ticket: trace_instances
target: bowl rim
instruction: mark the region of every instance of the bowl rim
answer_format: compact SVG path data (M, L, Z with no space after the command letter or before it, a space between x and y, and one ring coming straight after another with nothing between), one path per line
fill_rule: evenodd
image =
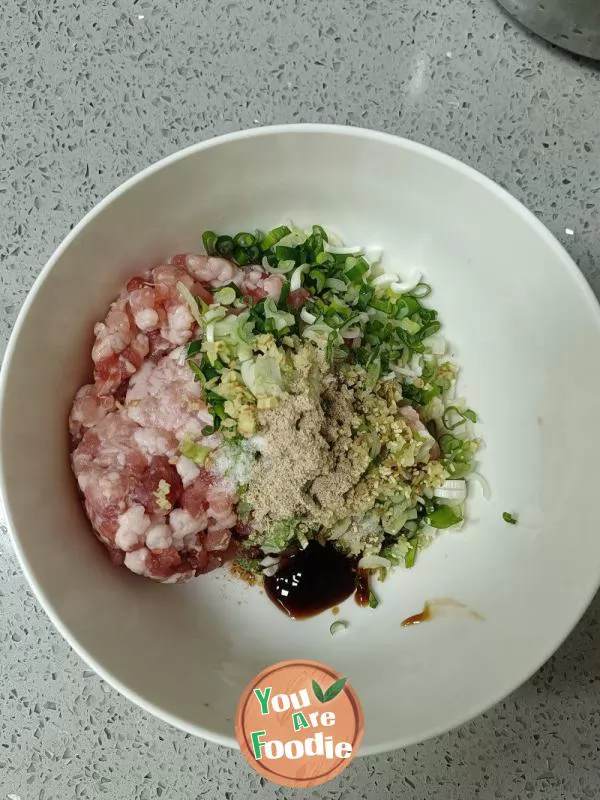
M63 239L47 261L32 285L18 314L9 338L0 373L0 419L3 414L9 372L22 326L38 292L58 260L85 227L109 205L136 184L155 173L193 154L239 140L291 134L322 134L334 136L346 136L388 144L424 156L459 173L483 187L516 212L556 255L560 259L595 314L600 332L600 304L585 277L563 246L540 220L523 204L495 182L476 169L439 150L397 135L355 126L314 123L295 123L259 127L241 130L211 137L176 151L139 171L119 185L91 208ZM10 504L7 494L5 464L2 455L0 427L0 499L3 503L9 535L20 566L32 591L55 627L80 658L104 680L126 698L147 712L178 729L223 746L239 749L236 738L190 723L139 695L100 664L63 623L51 600L37 582L13 521ZM510 688L503 687L484 701L476 703L454 718L451 724L434 725L417 737L405 736L363 747L357 755L364 756L387 752L425 741L466 723L495 705L526 682L560 647L578 623L600 587L600 573L595 584L582 599L577 613L536 661L534 668L528 668Z

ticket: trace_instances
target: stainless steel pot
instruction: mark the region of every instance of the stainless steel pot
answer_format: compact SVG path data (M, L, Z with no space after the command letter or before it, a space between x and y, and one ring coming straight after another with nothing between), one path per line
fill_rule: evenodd
M600 59L600 0L498 0L504 7L525 26L557 46L594 59Z

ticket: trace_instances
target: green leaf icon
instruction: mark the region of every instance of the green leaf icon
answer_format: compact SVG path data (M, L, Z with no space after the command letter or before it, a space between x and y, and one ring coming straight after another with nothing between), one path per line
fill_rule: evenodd
M312 687L316 698L322 703L326 703L334 699L342 690L347 682L347 677L342 678L337 680L324 692L316 680L312 679Z
M312 684L313 691L316 697L321 703L325 703L325 697L323 691L317 681L313 679Z
M343 677L332 684L326 691L324 695L324 702L328 702L334 699L343 689L345 684L346 684L347 678Z

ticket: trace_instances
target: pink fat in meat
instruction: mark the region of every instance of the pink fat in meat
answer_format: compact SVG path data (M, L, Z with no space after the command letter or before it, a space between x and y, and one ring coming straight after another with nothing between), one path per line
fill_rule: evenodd
M225 529L229 529L235 526L237 519L232 500L232 496L229 490L222 485L211 485L207 491L207 498L208 504L207 513L209 519L208 526L208 532L220 532Z
M243 278L239 284L240 288L244 295L255 300L263 299L269 297L278 302L285 279L280 275L270 275L258 267L248 270L243 274Z
M128 307L126 298L121 298L112 304L104 322L97 324L94 328L95 340L92 350L92 359L94 363L94 380L98 395L114 394L139 368L150 351L147 336L138 330Z
M215 288L223 287L233 282L237 284L243 279L244 273L241 269L230 262L222 258L199 255L188 255L183 257L176 256L177 259L182 259L185 263L185 267L197 281Z
M196 323L185 301L177 288L179 282L190 290L194 284L194 279L183 267L174 265L160 265L152 269L148 278L148 282L141 284L130 281L128 285L129 293L126 297L129 311L137 327L148 334L159 332L161 339L175 346L187 343L192 337Z
M116 402L113 395L98 395L96 384L89 384L80 388L75 397L69 419L69 430L74 443L79 443L86 429L95 425L99 422L110 412L116 408Z
M202 398L202 390L200 384L194 381L193 375L182 354L176 350L155 364L147 361L131 380L126 397L126 409L130 418L141 426L169 431L180 441L186 436L197 438L201 436L203 428L211 424L212 418Z

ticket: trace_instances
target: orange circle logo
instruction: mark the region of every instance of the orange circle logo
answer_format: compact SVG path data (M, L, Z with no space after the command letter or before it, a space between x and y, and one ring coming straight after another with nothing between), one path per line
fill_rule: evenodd
M270 667L257 675L245 689L239 702L236 719L236 736L243 754L253 768L270 781L288 787L311 787L328 782L345 769L356 754L364 731L363 713L358 698L345 677L326 665L313 661L284 661Z

